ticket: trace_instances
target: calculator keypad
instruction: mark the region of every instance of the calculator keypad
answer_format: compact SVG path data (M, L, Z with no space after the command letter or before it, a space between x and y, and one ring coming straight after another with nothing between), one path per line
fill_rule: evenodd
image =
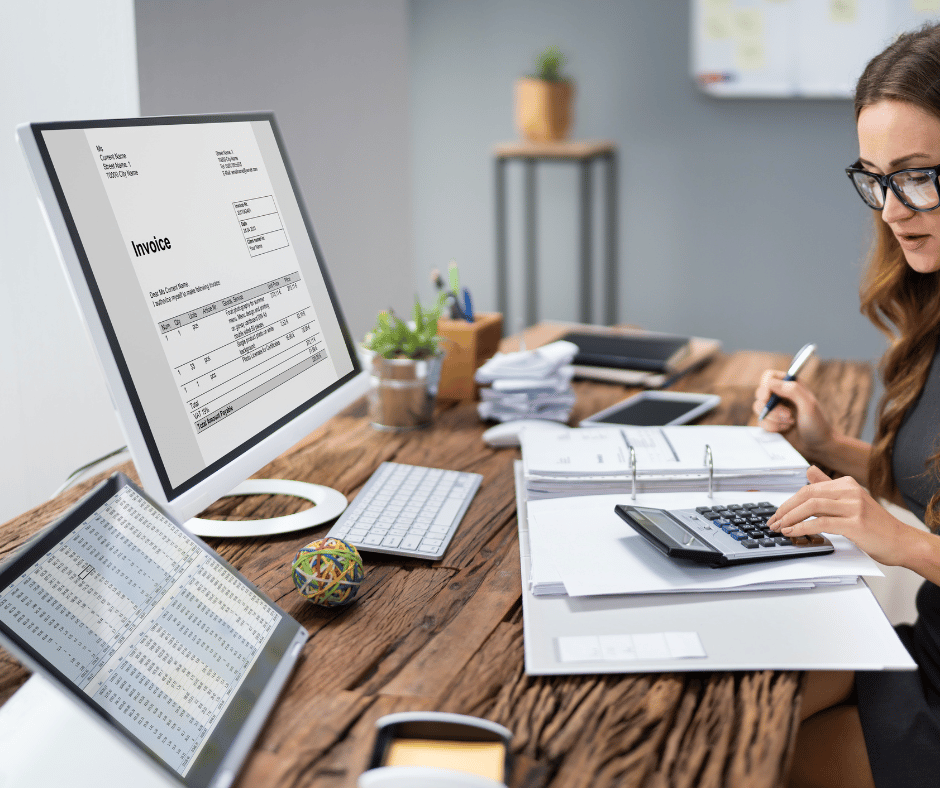
M774 550L783 547L817 547L827 544L827 540L818 534L790 538L770 529L766 523L778 509L774 505L765 501L757 503L731 504L727 506L697 506L694 513L687 513L701 523L704 531L721 530L747 550Z

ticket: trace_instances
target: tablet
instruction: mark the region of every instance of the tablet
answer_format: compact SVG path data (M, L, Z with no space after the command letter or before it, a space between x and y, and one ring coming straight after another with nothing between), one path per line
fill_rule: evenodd
M644 391L593 415L581 421L579 427L619 425L642 426L663 426L689 423L720 404L720 397L716 395L661 391Z
M220 557L165 514L123 474L117 473L0 566L0 642L24 663L81 704L180 785L197 788L228 784L235 776L288 677L308 633Z

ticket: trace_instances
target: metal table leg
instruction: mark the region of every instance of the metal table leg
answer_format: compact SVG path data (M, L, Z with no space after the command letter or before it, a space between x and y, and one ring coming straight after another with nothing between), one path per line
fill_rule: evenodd
M606 244L606 275L604 284L605 302L605 320L607 325L615 325L617 321L618 288L617 243L617 162L616 153L612 151L604 157L607 165L606 190L606 203L607 207L606 228L607 233Z
M525 195L525 226L526 230L525 249L525 314L526 326L533 326L537 320L538 304L537 261L537 237L536 216L537 212L536 193L536 159L526 157L524 161Z
M589 158L581 161L580 174L580 269L580 319L582 323L588 323L591 319L593 295L593 266L592 245L593 219L592 204L593 200L592 187L592 162Z
M508 283L506 237L506 218L505 213L506 207L505 182L506 158L496 158L495 165L496 258L496 298L498 312L504 316L504 320L507 315L508 303ZM508 329L504 322L504 335Z

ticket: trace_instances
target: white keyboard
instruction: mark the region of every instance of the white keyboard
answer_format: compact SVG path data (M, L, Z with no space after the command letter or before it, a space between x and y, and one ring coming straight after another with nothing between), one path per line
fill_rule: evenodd
M360 492L326 535L339 538L363 550L413 557L436 559L442 557L483 478L480 474L384 462L373 474Z

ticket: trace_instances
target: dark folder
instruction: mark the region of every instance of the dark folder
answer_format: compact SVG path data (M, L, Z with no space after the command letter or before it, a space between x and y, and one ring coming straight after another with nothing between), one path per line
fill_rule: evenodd
M579 350L572 364L578 366L604 367L646 371L660 373L669 372L689 351L690 341L688 337L665 335L634 335L572 332L560 338L578 345Z

